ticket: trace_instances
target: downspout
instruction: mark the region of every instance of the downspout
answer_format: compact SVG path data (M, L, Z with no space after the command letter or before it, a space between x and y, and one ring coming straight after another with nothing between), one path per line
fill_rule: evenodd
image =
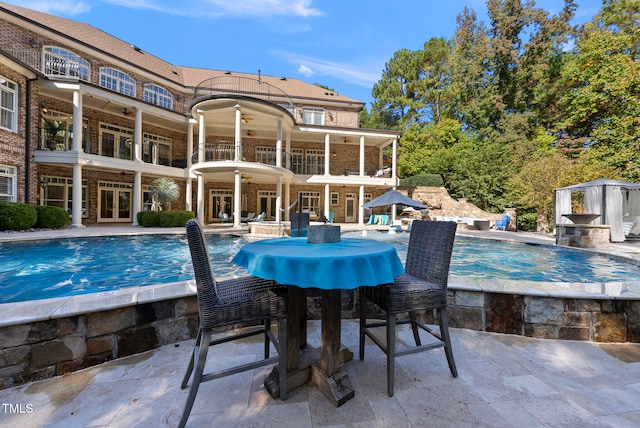
M32 79L27 79L26 94L26 104L25 137L25 181L24 202L29 204L30 190L30 157L31 121L31 83L37 80L37 78Z

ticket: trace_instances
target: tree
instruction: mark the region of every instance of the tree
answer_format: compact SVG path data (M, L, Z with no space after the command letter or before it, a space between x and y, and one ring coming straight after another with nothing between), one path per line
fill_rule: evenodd
M161 177L154 180L150 186L150 191L152 202L152 211L160 211L166 203L174 201L178 199L180 195L180 189L177 183L172 179L164 177Z

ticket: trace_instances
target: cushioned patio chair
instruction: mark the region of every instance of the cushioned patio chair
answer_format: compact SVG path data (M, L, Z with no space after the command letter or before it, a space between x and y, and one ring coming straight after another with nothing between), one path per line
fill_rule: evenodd
M443 346L452 376L457 378L457 371L454 360L448 328L447 313L447 289L449 268L457 225L453 222L419 221L412 221L412 226L407 253L405 273L396 278L394 283L381 285L376 287L360 287L360 331L359 354L360 360L364 359L365 339L367 335L387 356L387 390L390 397L394 394L395 357L442 347ZM404 349L396 349L396 324L411 324L415 345ZM417 319L416 311L434 310L439 324L439 333ZM369 300L386 312L386 321L366 319L366 300ZM423 345L419 333L419 328L434 336L437 341ZM386 326L386 343L378 338L371 329ZM397 320L397 315L409 313L409 319Z
M501 219L496 221L494 226L494 230L501 230L506 231L508 228L510 221L510 216L508 215L503 215Z
M220 222L223 223L233 223L233 218L228 216L228 214L221 211L219 213Z
M213 272L206 242L201 228L196 219L192 219L186 222L186 230L197 289L197 297L199 313L199 328L197 337L185 375L180 387L185 389L193 373L192 382L179 426L184 427L189 417L200 383L216 379L278 362L279 371L280 399L286 399L286 317L288 302L287 287L251 275L222 281L216 281ZM209 347L215 345L260 334L264 336L264 359L209 373L204 373ZM242 324L262 325L260 327L211 341L211 337L213 328L228 326L236 326ZM271 330L271 319L278 319L278 338ZM279 356L269 358L271 342L275 347Z

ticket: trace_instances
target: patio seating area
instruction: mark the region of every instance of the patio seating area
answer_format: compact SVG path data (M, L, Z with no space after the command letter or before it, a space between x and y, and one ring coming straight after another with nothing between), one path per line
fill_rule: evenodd
M356 391L353 399L336 409L316 387L310 386L291 391L286 401L272 399L264 388L263 381L271 367L265 367L202 384L186 427L314 427L337 426L365 427L462 426L519 427L598 426L627 427L640 426L640 344L602 344L536 339L450 328L459 377L452 378L442 349L405 356L397 360L394 397L388 397L384 354L372 343L368 342L365 361L355 359L344 365ZM0 402L4 403L0 426L41 427L95 426L100 427L176 427L188 394L179 386L193 345L191 340L107 363L57 378L34 382L0 392ZM209 364L213 367L261 358L264 350L263 338L255 337L245 341L220 345L209 353ZM358 320L343 320L342 325L342 342L354 351L358 345ZM317 346L320 341L320 321L308 323L308 340ZM413 340L410 327L402 326L399 330L399 342Z

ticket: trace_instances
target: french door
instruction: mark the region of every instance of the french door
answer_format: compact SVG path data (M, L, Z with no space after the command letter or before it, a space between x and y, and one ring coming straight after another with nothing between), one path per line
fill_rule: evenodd
M356 193L347 193L345 196L345 223L352 223L356 221Z
M98 213L97 222L132 222L132 189L126 184L101 182L99 185Z

